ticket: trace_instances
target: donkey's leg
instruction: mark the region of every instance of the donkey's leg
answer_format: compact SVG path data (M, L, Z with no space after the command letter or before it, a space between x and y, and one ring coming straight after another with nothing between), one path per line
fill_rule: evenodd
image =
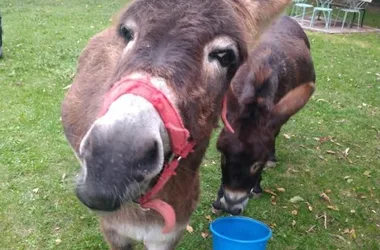
M275 132L275 140L273 144L273 146L270 150L269 158L265 165L265 168L272 168L276 167L277 162L276 153L276 140L281 128Z
M133 248L133 244L132 246L133 240L121 235L114 230L103 230L104 237L109 244L111 248L109 249L114 250L132 250Z
M163 234L160 232L157 234L161 234L160 237L154 237L158 240L153 239L151 240L147 240L144 242L146 249L147 250L175 250L175 249L181 238L184 232L184 226L179 229L177 227L176 231L167 234Z
M263 191L260 184L262 179L262 173L260 172L258 177L253 187L251 192L250 197L251 198L257 199L260 198Z

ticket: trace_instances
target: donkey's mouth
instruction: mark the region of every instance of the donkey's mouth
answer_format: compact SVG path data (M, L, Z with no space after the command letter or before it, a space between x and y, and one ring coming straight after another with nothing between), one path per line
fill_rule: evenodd
M251 193L253 192L244 192L240 191L240 192L235 191L235 192L232 191L223 187L223 184L219 189L218 193L217 198L212 204L212 209L213 213L218 214L222 212L224 212L228 213L232 215L238 215L242 213L246 207L250 198L251 198Z

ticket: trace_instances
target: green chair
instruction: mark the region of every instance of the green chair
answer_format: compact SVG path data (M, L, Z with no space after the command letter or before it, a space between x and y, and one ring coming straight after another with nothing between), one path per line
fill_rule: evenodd
M292 0L292 9L290 15L290 16L294 16L294 14L296 10L296 4L304 3L307 1L305 0Z
M316 13L322 12L324 16L325 22L325 28L328 29L330 28L331 21L331 17L333 9L329 6L332 2L332 0L317 0L318 7L314 7L310 25L311 28L314 24Z
M343 29L345 24L348 13L352 13L353 15L358 14L358 26L357 24L358 29L360 28L361 16L361 11L365 10L365 7L367 4L372 2L372 0L350 0L346 1L349 7L350 8L340 8L338 9L338 13L334 23L334 27L335 26L339 17L340 12L343 11L344 13L344 15L342 23L341 30ZM352 23L354 20L353 18Z
M291 16L295 17L296 19L298 15L298 9L302 9L301 20L301 25L303 25L304 18L306 13L306 9L308 8L312 8L315 7L311 4L306 3L307 0L293 0L294 5L293 6L291 13ZM293 16L293 14L295 11L295 15Z

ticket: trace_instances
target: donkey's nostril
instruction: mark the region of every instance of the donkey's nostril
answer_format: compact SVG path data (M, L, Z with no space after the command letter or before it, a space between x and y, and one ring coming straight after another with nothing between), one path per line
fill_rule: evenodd
M222 209L222 205L220 201L221 200L217 200L212 203L213 208L218 209L216 210L221 210Z
M159 145L157 141L154 141L152 145L147 149L146 155L147 159L150 159L151 161L155 161L155 159L157 159L159 152Z

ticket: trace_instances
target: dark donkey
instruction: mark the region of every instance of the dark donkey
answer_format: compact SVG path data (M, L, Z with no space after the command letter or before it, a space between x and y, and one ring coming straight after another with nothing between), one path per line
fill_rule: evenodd
M275 141L281 127L287 120L304 106L314 92L315 75L314 68L310 52L310 45L307 37L298 23L289 17L284 16L278 19L263 35L258 47L251 53L246 63L240 67L232 81L231 88L228 93L228 106L227 117L235 131L234 134L223 128L217 142L217 147L221 154L222 183L216 200L213 204L214 210L223 210L235 215L241 213L247 204L249 196L259 196L262 192L260 185L262 171L265 165L275 165Z
M209 142L210 134L216 125L222 109L222 100L237 69L247 56L247 52L262 28L284 9L291 0L136 0L120 13L117 24L92 38L80 57L75 80L65 98L62 109L62 119L66 136L82 167L82 171L77 180L76 193L80 201L91 209L108 213L99 213L101 228L112 249L130 249L132 240L143 241L147 249L174 249L182 234L196 206L199 194L199 182L198 169Z

